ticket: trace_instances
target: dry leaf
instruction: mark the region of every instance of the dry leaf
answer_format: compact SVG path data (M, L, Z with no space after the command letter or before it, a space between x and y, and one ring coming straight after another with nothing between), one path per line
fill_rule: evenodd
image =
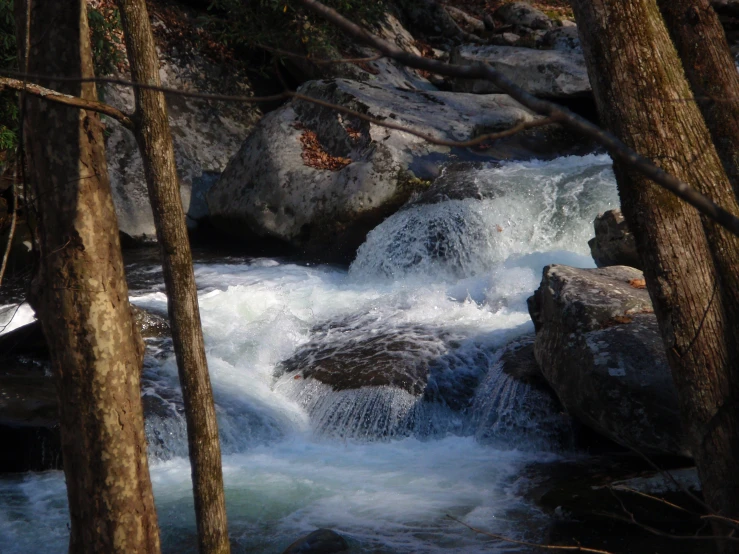
M646 283L644 279L632 279L629 281L629 285L634 288L639 289L646 289Z

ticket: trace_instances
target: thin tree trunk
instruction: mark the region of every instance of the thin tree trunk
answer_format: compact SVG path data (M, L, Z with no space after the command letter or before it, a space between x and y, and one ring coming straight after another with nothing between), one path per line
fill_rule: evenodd
M49 103L29 96L25 102L24 130L30 181L39 212L40 263L32 287L32 300L48 341L60 403L62 448L71 522L70 553L156 553L160 550L158 528L149 474L140 387L143 344L132 320L120 248L117 222L107 174L101 124L96 114ZM35 74L88 77L93 75L85 1L33 0L31 12L28 69ZM96 99L95 85L52 81L46 83L67 93L89 99ZM25 36L25 2L16 0L19 39Z
M728 235L671 195L653 185L648 179L622 163L614 164L624 214L633 229L680 400L682 414L707 501L712 508L725 516L739 517L739 304L738 300L739 252L736 237ZM658 163L663 169L690 184L733 213L739 213L734 195L697 106L691 100L691 91L655 0L572 0L600 116L608 129L633 149Z
M220 448L216 416L204 347L190 247L182 205L164 94L158 91L136 88L135 133L143 160L150 201L153 210L157 236L161 249L173 340L185 407L200 553L226 553L230 551L228 536ZM144 0L118 0L133 82L160 86L159 63Z
M712 137L715 146L737 197L739 197L739 75L721 23L709 0L657 0L671 36L679 54L687 77Z

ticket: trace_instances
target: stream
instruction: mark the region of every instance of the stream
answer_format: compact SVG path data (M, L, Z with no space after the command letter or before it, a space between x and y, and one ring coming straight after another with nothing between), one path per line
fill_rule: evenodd
M587 244L595 215L619 204L610 158L602 154L542 161L483 164L448 180L450 189L474 182L476 197L411 203L372 231L349 268L301 263L286 259L222 257L195 265L203 327L220 428L229 523L234 552L279 553L297 538L323 526L344 534L355 552L527 552L526 548L474 533L447 517L447 513L470 525L518 539L545 540L550 517L525 496L536 480L527 466L580 456L553 430L558 416L529 388L500 371L499 358L505 346L533 335L525 300L538 286L544 265L555 263L594 268ZM151 471L165 553L196 552L195 526L185 431L174 357L168 339L149 339L143 377ZM60 471L0 476L0 551L5 554L66 552L68 533L64 476ZM289 371L282 362L296 356L303 361L335 356L344 366L371 367L376 364L431 368L425 395L391 386L339 390ZM159 265L142 261L128 265L132 303L163 315L167 309ZM12 326L33 318L29 308L20 309Z

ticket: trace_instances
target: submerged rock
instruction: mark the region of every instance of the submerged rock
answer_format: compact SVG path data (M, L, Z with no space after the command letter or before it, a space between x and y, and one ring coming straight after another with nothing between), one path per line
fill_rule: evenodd
M329 529L319 529L296 541L285 550L282 554L330 554L343 552L347 552L349 548L347 541L339 534Z
M499 359L491 368L476 391L472 411L472 422L476 439L484 443L492 443L499 447L516 448L540 451L545 450L558 450L572 446L574 440L571 419L564 411L558 399L543 377L534 356L534 346L532 338L527 338L507 346Z
M513 46L497 46L463 45L453 51L451 62L468 66L477 62L488 63L526 91L536 96L563 99L588 96L591 91L583 54L577 51L555 50L542 50ZM456 79L454 83L454 89L461 92L484 93L500 92L492 83L482 80Z
M349 261L370 230L405 203L412 193L425 189L451 155L470 153L430 144L421 138L375 125L309 102L296 101L264 117L231 161L219 181L207 195L213 224L244 239L277 238L322 260ZM463 140L482 133L502 130L534 116L506 95L479 96L436 91L413 91L344 80L307 82L299 91L303 94L410 127L441 139ZM541 141L547 142L547 135L540 135ZM494 155L506 155L497 149Z
M529 300L529 309L536 328L535 355L544 376L568 411L585 424L616 442L633 448L645 454L690 455L681 426L677 396L657 324L641 272L630 267L617 266L601 269L579 269L553 264L544 269L541 286Z
M640 269L641 267L634 237L628 227L620 209L613 209L598 215L594 221L595 237L588 242L593 259L598 267L622 265Z
M316 326L313 330L311 340L291 357L280 364L281 377L278 386L301 403L308 412L317 430L322 433L371 439L390 436L414 434L426 435L444 431L459 425L459 418L453 415L470 408L475 388L493 360L493 351L454 336L450 333L419 325L402 324L383 328L381 322L365 316Z

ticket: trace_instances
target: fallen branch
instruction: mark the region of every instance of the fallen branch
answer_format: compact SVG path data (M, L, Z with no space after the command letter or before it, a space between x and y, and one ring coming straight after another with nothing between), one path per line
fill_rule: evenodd
M4 77L0 77L0 90L10 89L26 93L54 102L107 115L117 120L128 129L133 129L133 123L131 116L112 106L98 101L86 100L78 97L65 94L46 88L36 84L11 78ZM55 78L50 78L56 80L62 80Z

